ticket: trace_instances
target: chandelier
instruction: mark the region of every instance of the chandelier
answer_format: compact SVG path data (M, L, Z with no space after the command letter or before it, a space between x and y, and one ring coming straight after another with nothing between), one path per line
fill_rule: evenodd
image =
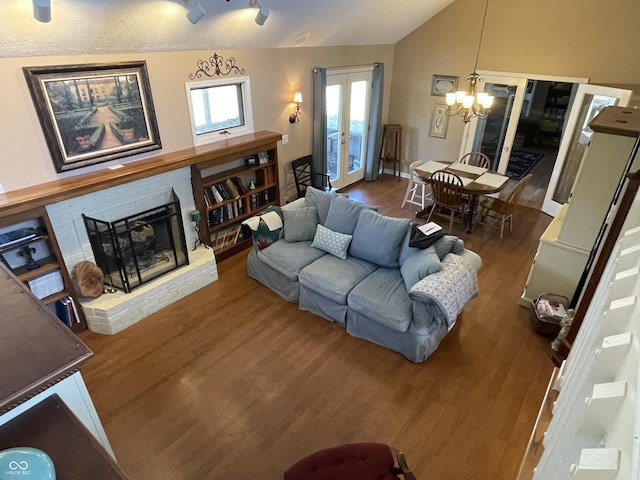
M479 43L473 72L467 78L469 85L467 91L459 91L446 94L446 102L448 107L446 112L448 116L461 116L464 123L468 123L473 117L486 118L493 103L494 97L485 92L477 92L477 82L482 80L477 72L477 67L480 50L485 24L489 0L486 0L485 9L481 29Z

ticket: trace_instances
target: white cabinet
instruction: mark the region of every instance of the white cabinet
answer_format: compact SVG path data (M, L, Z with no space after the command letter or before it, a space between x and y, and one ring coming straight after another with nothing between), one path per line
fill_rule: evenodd
M539 246L520 300L521 305L527 306L542 293L552 293L566 296L570 301L573 297L615 192L626 171L638 132L619 131L616 135L616 119L603 115L604 119L597 117L591 125L594 132L582 159L572 190L569 203L564 205L560 213L551 223L540 239Z
M589 252L579 248L564 244L558 241L558 237L563 228L569 204L565 204L558 215L550 224L540 238L539 245L521 299L521 304L527 306L542 293L551 293L564 296L571 299L589 256Z
M569 201L570 206L566 214L564 225L558 236L558 242L588 251L592 248L609 207L616 188L620 182L636 140L636 138L604 133L594 133L586 150L574 183Z

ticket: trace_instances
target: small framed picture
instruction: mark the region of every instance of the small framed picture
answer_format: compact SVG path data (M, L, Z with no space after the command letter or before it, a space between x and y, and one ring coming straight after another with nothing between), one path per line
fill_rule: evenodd
M432 80L431 95L436 96L444 96L448 93L456 91L458 82L458 77L454 76L438 75L434 73Z
M448 108L446 104L440 104L436 103L434 106L431 122L431 125L429 135L433 137L441 138L445 138L447 130L449 117L446 112Z

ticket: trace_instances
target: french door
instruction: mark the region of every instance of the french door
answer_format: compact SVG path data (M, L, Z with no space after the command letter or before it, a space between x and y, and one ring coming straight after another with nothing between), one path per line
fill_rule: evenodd
M542 207L542 211L554 217L559 213L562 205L568 202L573 184L582 160L583 154L589 142L592 132L588 124L604 107L617 105L626 106L632 91L589 84L579 84L574 99L571 105L562 136L557 157Z
M503 174L506 172L525 96L527 82L527 78L493 75L487 74L482 77L484 81L482 89L495 97L493 105L488 116L483 119L475 118L466 126L460 156L471 151L481 151L491 158L491 168Z
M342 188L364 178L367 140L369 129L368 121L369 115L372 72L371 68L327 70L326 98L327 152L327 170L333 187Z

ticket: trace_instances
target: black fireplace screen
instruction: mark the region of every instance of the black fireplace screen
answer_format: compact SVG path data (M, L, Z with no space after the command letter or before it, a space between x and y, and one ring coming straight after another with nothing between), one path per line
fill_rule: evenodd
M101 220L82 215L97 264L102 270L105 276L105 282L128 293L133 289L181 266L189 263L183 226L180 216L180 204L174 192L173 202L111 222Z

